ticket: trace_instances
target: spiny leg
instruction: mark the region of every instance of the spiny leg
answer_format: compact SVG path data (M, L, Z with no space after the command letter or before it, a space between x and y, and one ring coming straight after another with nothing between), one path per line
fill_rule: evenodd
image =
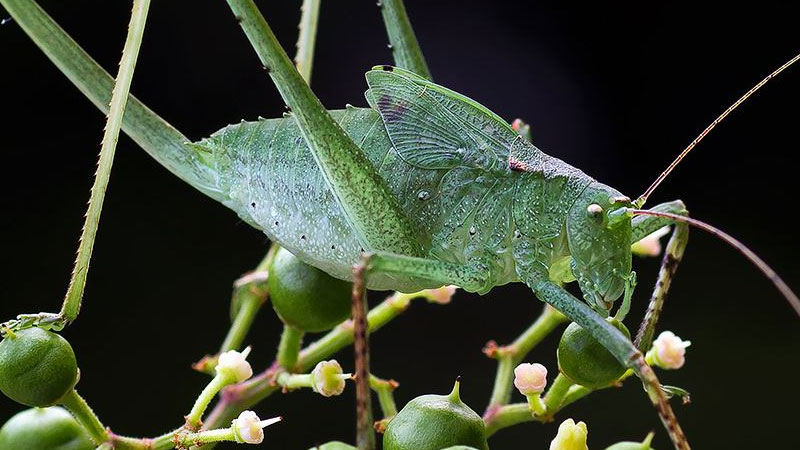
M422 254L410 221L384 180L359 148L335 121L300 75L252 0L227 0L230 7L284 100L292 110L292 114L329 186L337 198L350 224L362 238L364 247L371 250L383 250L412 255Z
M439 261L382 252L373 254L365 254L361 262L354 267L353 302L353 312L357 402L357 445L360 450L375 448L375 439L372 424L372 416L369 387L369 347L366 314L366 286L369 275L377 272L426 279L433 283L456 284L467 290L476 291L484 288L487 284L486 271L482 265L466 266Z
M402 0L379 0L378 4L385 24L395 62L397 66L411 71L431 81L432 79L428 66L415 35Z
M690 446L678 422L655 374L645 361L642 353L622 333L607 322L595 312L586 304L572 295L561 287L548 280L529 283L537 296L561 312L586 330L624 365L633 369L642 382L648 395L676 448L680 450L689 450Z
M650 348L655 329L673 278L681 261L688 242L689 226L685 223L674 223L674 229L665 250L658 275L646 313L640 325L634 340L634 344L640 351L645 352ZM664 226L665 219L651 216L637 216L634 220L634 235L649 234ZM653 210L684 215L689 215L682 201L675 201L655 206Z

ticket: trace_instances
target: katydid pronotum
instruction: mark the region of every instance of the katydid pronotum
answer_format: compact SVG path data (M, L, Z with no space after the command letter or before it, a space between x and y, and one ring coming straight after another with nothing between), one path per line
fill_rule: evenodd
M517 281L526 282L540 299L552 304L590 331L622 361L632 366L644 381L678 445L687 446L652 372L640 357L655 324L660 303L655 303L634 345L601 319L624 294L623 310L634 285L629 244L670 222L678 221L662 277L667 280L686 243L686 227L678 216L687 214L681 202L670 202L642 212L643 198L635 202L560 161L545 155L493 113L467 98L433 83L419 66L398 59L398 67L380 66L367 73L369 108L349 108L327 114L295 72L269 30L248 2L230 1L292 112L287 117L231 126L198 143L185 145L185 138L132 98L124 130L165 166L192 185L233 209L244 219L307 262L341 278L352 278L351 268L368 252L363 271L369 287L409 291L452 283L481 294L500 284ZM102 109L107 101L112 80L72 45L56 26L43 19L16 17L11 0L3 2L14 16L75 83ZM577 279L587 303L568 294L560 285Z

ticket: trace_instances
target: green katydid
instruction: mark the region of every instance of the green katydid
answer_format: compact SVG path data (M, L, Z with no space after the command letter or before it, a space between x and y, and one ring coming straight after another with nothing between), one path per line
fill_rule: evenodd
M634 201L565 163L542 152L491 111L464 96L428 80L427 70L398 59L399 67L379 66L367 73L367 107L326 112L297 72L250 1L230 1L230 5L292 111L286 117L228 126L203 141L186 145L187 139L132 97L122 127L151 155L185 181L235 211L241 217L306 262L340 278L353 279L352 267L367 254L361 273L370 288L408 291L454 283L469 291L483 293L501 284L522 281L542 300L548 302L589 331L622 362L633 368L643 381L677 447L689 448L653 373L644 361L640 350L647 347L664 293L657 294L635 345L603 320L622 295L624 311L634 286L630 245L666 224L679 222L668 255L679 258L686 243L686 210L680 201L661 204L648 211L640 210L647 196ZM105 109L113 81L41 11L14 0L2 0L3 5L68 77L100 108ZM563 289L563 283L577 280L585 299L584 303ZM772 271L770 276L797 309L797 298ZM660 278L668 279L675 267L666 265ZM418 50L410 53L424 63Z

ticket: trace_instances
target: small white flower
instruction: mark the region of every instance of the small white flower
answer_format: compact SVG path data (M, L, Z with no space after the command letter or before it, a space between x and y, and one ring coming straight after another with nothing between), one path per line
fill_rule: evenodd
M311 374L312 388L314 391L326 397L340 395L343 391L345 387L345 380L351 378L351 374L344 374L340 364L335 360L318 362Z
M657 256L661 253L662 249L660 238L668 234L670 230L670 226L664 226L640 240L632 245L632 252L640 256Z
M549 450L588 450L587 441L588 430L584 422L575 423L573 419L569 418L562 422L559 427L557 435L551 442Z
M531 364L527 363L521 363L514 370L514 384L519 391L525 396L536 395L542 393L547 384L547 369L542 365L538 363Z
M430 302L441 304L449 304L458 287L454 285L447 285L442 287L434 289L428 289L423 292L426 299Z
M660 333L658 337L653 342L651 350L647 353L651 354L651 358L656 365L664 369L677 369L683 366L685 362L685 349L692 344L690 341L684 341L680 338L670 331L665 331Z
M229 375L236 383L244 381L250 378L253 374L252 366L246 360L252 348L248 347L242 352L231 350L223 353L219 356L216 368L216 373Z
M264 433L263 428L283 420L280 416L262 421L253 411L246 410L241 413L238 418L233 420L231 425L233 432L235 442L239 443L258 444L264 441Z

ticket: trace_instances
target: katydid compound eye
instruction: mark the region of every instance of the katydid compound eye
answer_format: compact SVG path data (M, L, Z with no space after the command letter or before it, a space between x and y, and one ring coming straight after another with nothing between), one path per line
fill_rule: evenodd
M587 212L590 216L594 217L598 217L602 215L603 211L603 209L600 205L593 203L594 204L590 204L587 208Z

